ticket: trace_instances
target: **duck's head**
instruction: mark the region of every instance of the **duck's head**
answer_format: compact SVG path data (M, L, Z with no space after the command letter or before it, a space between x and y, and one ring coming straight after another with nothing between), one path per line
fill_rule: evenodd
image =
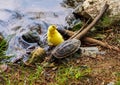
M57 27L54 25L50 25L48 28L49 31L51 32L55 31Z

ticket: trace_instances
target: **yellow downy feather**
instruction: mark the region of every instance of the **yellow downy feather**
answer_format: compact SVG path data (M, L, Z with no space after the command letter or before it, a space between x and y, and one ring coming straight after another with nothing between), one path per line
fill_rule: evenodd
M56 46L63 42L64 42L64 40L62 36L57 30L55 25L50 25L48 28L47 35L47 39L48 45Z

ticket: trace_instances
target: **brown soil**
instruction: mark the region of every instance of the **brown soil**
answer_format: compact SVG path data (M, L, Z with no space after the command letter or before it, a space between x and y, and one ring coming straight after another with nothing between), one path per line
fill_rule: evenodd
M113 84L120 85L115 83L119 81L120 81L120 53L112 50L108 49L98 46L98 47L100 50L105 52L105 54L101 55L97 55L96 57L88 56L82 56L75 58L72 57L67 63L68 65L75 66L86 66L90 68L91 68L92 72L90 74L83 78L79 81L69 80L71 82L67 84L70 85L106 85L110 84L111 85L115 85ZM102 41L109 43L110 45L117 46L119 49L120 47L120 42L115 41L118 39L120 39L120 32L119 34L120 30L117 26L115 30L112 30L115 28L113 28L107 31L109 31L108 33L106 30L106 34L107 38Z
M85 65L91 68L92 69L92 73L91 73L89 78L88 79L84 81L79 83L78 85L106 85L113 82L116 83L118 81L120 81L120 53L112 50L107 49L100 47L102 51L103 51L107 52L103 55L99 55L95 58L88 56L84 56L79 58L79 59L80 60L76 59L81 62L77 63L78 66L78 64L81 65ZM116 46L120 48L120 42L117 43L115 40L118 39L120 39L120 27L116 27L113 33L113 29L111 32L105 34L108 36L104 41L108 42L111 45Z
M118 72L120 72L120 53L115 52L107 50L107 53L104 55L98 55L96 59L95 57L94 59L90 57L86 56L88 57L84 57L80 58L80 61L82 61L78 64L82 65L86 65L90 67L91 69L92 67L92 73L90 75L91 77L89 81L87 83L86 81L81 85L105 85L109 83L110 82L116 82L117 79L116 74Z
M63 59L62 63L59 63L58 67L56 66L53 68L44 68L44 71L41 73L45 75L42 75L38 78L40 79L35 80L33 85L56 85L56 84L53 83L56 83L55 78L56 74L59 69L56 69L63 65L64 66L68 66L66 65L73 66L86 66L90 68L92 72L79 80L70 79L69 82L67 80L67 84L63 84L66 85L109 85L115 85L109 83L117 83L115 82L120 81L120 53L109 49L106 49L102 47L98 46L99 47L101 51L105 51L106 53L103 55L97 55L97 57L87 56L82 56L76 55L79 57L74 58L72 57L68 58L67 62ZM26 81L28 77L29 77L31 73L30 69L31 70L35 73L36 71L36 67L29 67L25 68L23 65L23 68L17 65L14 66L12 65L8 71L4 73L6 78L9 76L10 81L14 82L14 84L12 85L17 85L18 83L23 82L23 83L18 85L22 85L25 82L24 79L25 77ZM107 42L111 45L115 45L114 46L120 47L120 42L115 41L118 39L120 39L120 30L116 28L117 30L116 29L113 33L113 30L108 32L106 32L106 39L103 40ZM5 80L1 78L3 77L1 75L0 77L0 81L3 82L3 85L6 85ZM14 68L16 68L12 70L13 66ZM17 84L15 80L19 81L17 82ZM58 84L57 85L61 85L62 84ZM29 78L28 81L26 82L29 82ZM29 83L26 84L29 85ZM53 84L49 84L50 83L51 83ZM118 83L117 85L119 85ZM1 85L2 83L0 84Z

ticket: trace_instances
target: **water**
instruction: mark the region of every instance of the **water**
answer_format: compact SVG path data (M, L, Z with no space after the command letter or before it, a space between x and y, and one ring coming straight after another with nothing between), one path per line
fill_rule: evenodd
M63 7L62 7L60 3L63 1L61 0L10 0L4 1L6 0L0 0L0 9L7 9L12 10L19 11L23 13L29 12L27 13L33 12L31 13L35 12L33 13L37 12L44 13L44 17L43 15L41 16L45 18L42 18L42 20L52 23L57 23L66 25L64 24L66 24L65 20L65 16L70 12L71 12L70 10ZM0 14L0 19L2 18L3 21L3 17L6 21L6 14ZM51 17L53 18L50 18Z
M25 49L22 43L21 45L20 37L24 34L30 31L31 30L36 30L38 24L42 27L42 32L45 33L48 26L46 23L49 24L56 24L63 25L63 26L67 25L65 18L72 10L67 8L62 7L60 3L63 1L61 0L10 0L4 1L6 0L0 0L0 33L6 38L12 35L11 40L9 40L9 45L6 54L11 56L15 55L14 56L11 61L13 61L13 62L22 58L22 55L26 54L26 52L27 46ZM31 45L35 45L38 43L34 43ZM28 43L26 42L26 44L30 44ZM34 27L35 29L33 29ZM23 40L22 42L24 42Z
M5 8L6 9L17 10L15 9L20 10L30 10L31 12L31 8L33 10L34 8L35 12L37 9L38 11L43 10L41 11L45 10L48 11L49 9L49 11L53 9L59 8L58 11L62 9L64 9L60 6L60 2L61 4L62 0L10 0L4 1L6 0L0 0L0 5L1 3L0 9L4 9Z
M61 6L61 4L62 0L10 0L4 1L6 0L0 0L0 23L1 21L0 26L0 32L6 32L2 35L6 35L10 33L12 34L13 32L12 28L14 28L10 26L20 25L18 26L22 25L25 26L25 25L30 23L34 21L32 20L30 20L31 17L31 19L35 19L37 18L37 20L35 20L35 23L38 19L46 22L50 24L58 24L65 25L67 24L65 20L65 18L70 12L71 14L71 9L65 8ZM22 17L22 22L20 22L20 16L23 15L27 17ZM18 14L14 13L16 12L20 13ZM28 17L29 19L28 21Z

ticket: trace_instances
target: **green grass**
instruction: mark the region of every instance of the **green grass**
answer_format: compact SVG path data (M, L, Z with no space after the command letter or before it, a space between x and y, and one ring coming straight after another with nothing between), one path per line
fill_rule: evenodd
M5 54L6 45L7 47L6 40L3 39L0 43L0 56L1 56Z
M41 79L42 81L41 76L42 78L42 75L43 67L39 66L38 65L35 73L31 73L28 78L29 79L27 79L30 85L32 85L37 81L35 80L39 80L39 78L42 83Z
M5 53L7 46L7 42L4 38L0 43L0 61L5 60L3 59L8 59L9 57L10 56L6 56Z
M11 71L9 72L4 72L2 73L2 77L4 81L3 82L2 81L0 85L2 84L9 85L41 85L45 84L50 85L67 85L71 83L72 82L78 82L85 77L86 77L91 73L91 69L89 68L83 68L79 66L59 66L58 69L54 70L50 70L53 68L43 68L43 67L39 65L38 67L38 64L35 68L23 66L15 65L17 66L11 65L10 68L11 66ZM48 74L47 76L45 75ZM55 77L52 77L53 76Z
M28 85L33 85L37 82L35 81L39 81L39 83L41 83L43 79L41 78L43 78L42 75L43 68L40 66L38 66L35 68L34 69L30 67L21 66L17 65L18 66L11 65L10 68L10 72L4 72L2 73L2 77L4 80L0 85L5 83L5 85L25 85L23 84Z
M114 73L117 79L116 83L114 84L116 85L120 85L120 72L116 72Z
M115 85L120 85L120 81L117 81Z
M74 81L72 80L77 81L88 75L91 71L91 69L90 68L82 69L81 67L77 66L73 67L75 66L70 66L66 67L62 66L64 67L60 67L57 71L55 78L58 85L67 85L70 80L72 81Z

